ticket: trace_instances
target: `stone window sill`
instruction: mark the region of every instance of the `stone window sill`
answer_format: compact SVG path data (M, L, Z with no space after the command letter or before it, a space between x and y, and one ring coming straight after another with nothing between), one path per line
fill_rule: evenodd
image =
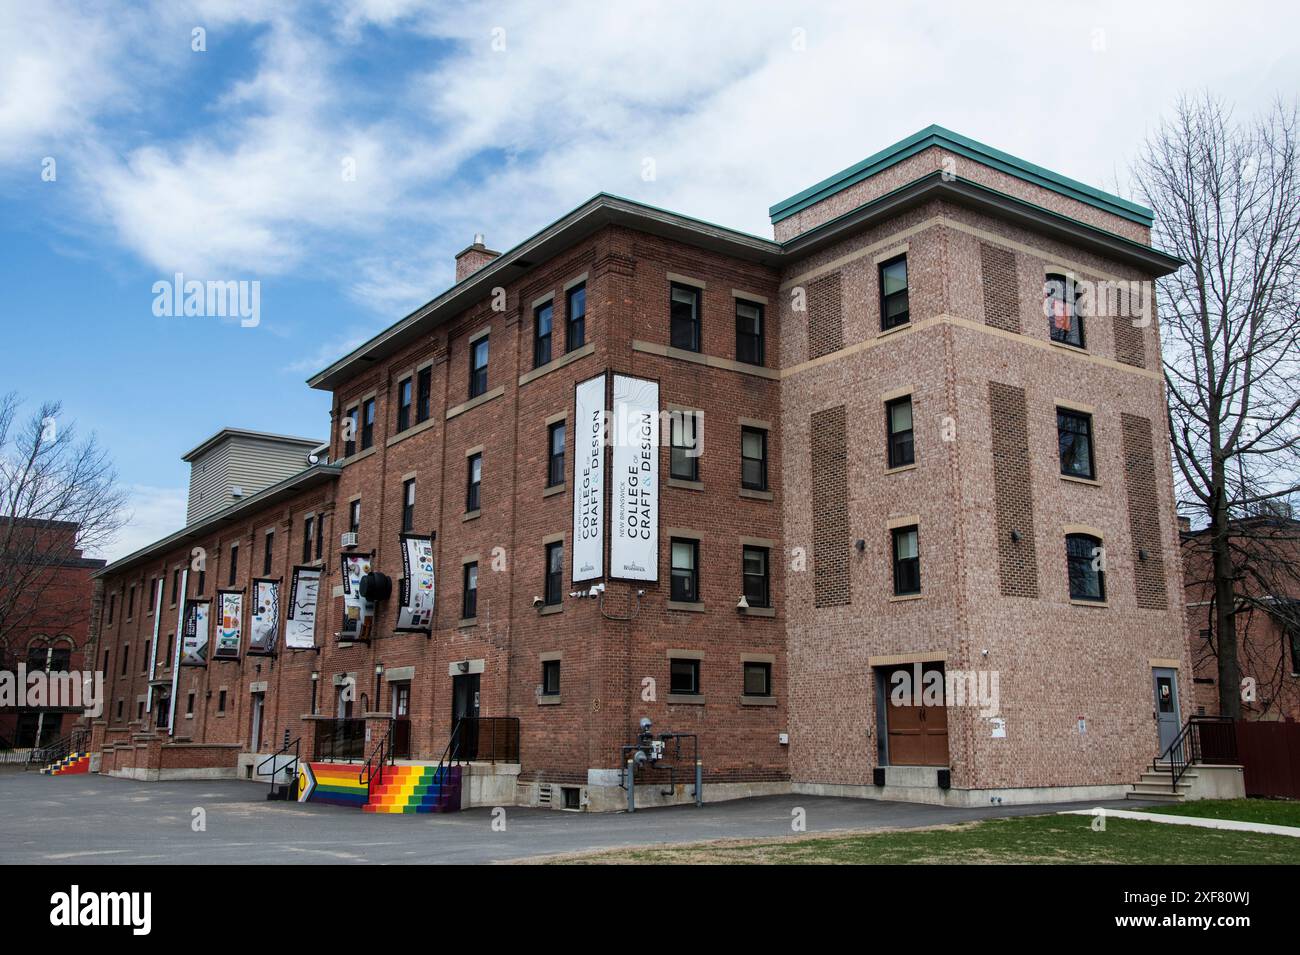
M560 705L562 702L562 696L557 694L558 695L542 695L537 697L537 705L541 706L556 705Z
M1076 606L1094 608L1109 608L1108 601L1081 600L1072 598L1068 601L1072 606Z
M464 513L461 519L465 522L479 518L481 514L481 510L475 510Z
M912 594L894 595L888 598L889 602L902 602L922 599L924 595L921 593Z
M1102 485L1098 480L1063 474L1060 476L1062 481L1096 487L1100 487Z
M678 694L670 693L667 697L667 702L671 704L704 705L706 701L704 696L699 694Z
M913 463L896 467L886 469L885 474L890 475L909 471L917 469L918 465L914 462Z
M770 501L774 501L774 493L770 491L766 491L746 488L741 487L738 495L742 498L757 500Z
M477 617L472 618L463 618L458 622L457 627L461 629L465 629L475 627L477 624Z
M744 609L740 612L745 616L762 617L775 617L776 611L774 607L749 607Z
M563 603L558 604L544 605L539 610L539 615L551 615L563 612L564 608Z
M694 481L670 477L666 482L666 486L674 488L698 491L704 489L704 484L700 481Z
M567 483L561 483L546 488L543 493L543 498L545 498L564 493L567 488Z
M762 696L742 695L740 698L740 705L745 706L761 706L774 707L778 704L775 696Z
M705 604L702 602L681 602L669 600L665 603L666 609L687 612L705 612Z
M447 410L445 414L445 420L449 420L487 403L503 395L505 391L504 385L500 385L461 404Z

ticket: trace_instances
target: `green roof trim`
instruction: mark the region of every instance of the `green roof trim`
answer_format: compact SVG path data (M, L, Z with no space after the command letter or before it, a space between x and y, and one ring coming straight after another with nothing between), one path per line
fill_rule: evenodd
M773 225L837 193L925 150L936 146L1070 198L1147 227L1152 225L1153 212L1145 207L1081 183L936 125L932 125L795 195L770 207L769 212Z

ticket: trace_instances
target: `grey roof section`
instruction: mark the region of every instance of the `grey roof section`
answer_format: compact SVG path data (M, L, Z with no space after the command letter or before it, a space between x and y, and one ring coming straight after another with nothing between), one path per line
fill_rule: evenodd
M936 171L802 234L783 244L602 192L488 264L307 380L310 387L331 391L368 366L401 350L488 295L493 287L506 285L605 226L618 225L776 268L787 266L857 231L899 214L923 202L941 198L984 211L1143 270L1154 277L1171 273L1183 262L1153 248L973 182L959 180L947 181Z
M244 519L251 513L262 507L277 503L305 490L337 479L342 470L340 465L319 464L307 468L300 472L247 498L178 531L108 565L92 576L99 577L129 569L179 545L202 537L221 527Z
M310 450L323 444L320 440L244 429L227 427L220 430L203 441L194 448L182 456L182 460L189 462L201 455L223 440L238 437L300 445Z

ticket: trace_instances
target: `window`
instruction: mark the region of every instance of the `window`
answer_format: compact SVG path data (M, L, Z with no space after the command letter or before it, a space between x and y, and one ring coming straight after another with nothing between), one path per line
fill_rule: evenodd
M125 676L128 670L129 644L124 644L122 650L120 670L120 676Z
M187 694L186 709L185 716L189 718L193 717L195 698L196 694L192 690Z
M671 542L671 600L678 602L698 602L698 542L693 540L685 540L674 538Z
M361 449L365 450L373 446L375 414L375 401L372 397L363 403L363 413L361 431Z
M699 463L698 438L700 426L700 417L694 412L675 412L670 412L670 477L681 480L699 481Z
M469 456L467 460L467 478L466 513L472 513L480 510L481 500L482 454L476 453Z
M475 619L477 612L477 596L478 566L476 562L465 563L463 568L462 619Z
M112 625L114 621L116 598L116 594L111 594L109 600L107 619L108 624Z
M556 659L542 661L542 696L560 696L561 660Z
M755 546L744 546L742 551L743 593L749 607L765 608L770 606L770 595L768 565L769 549Z
M489 347L488 337L484 336L470 346L469 398L473 398L483 394L487 391L488 374Z
M134 610L134 604L135 586L131 585L128 591L127 607L126 618L128 621L132 619ZM156 580L150 583L152 584L156 583Z
M585 283L574 287L567 292L566 299L566 318L567 322L566 341L566 350L572 351L585 345L586 288Z
M238 564L239 545L233 542L230 547L230 559L228 577L228 587L235 587Z
M558 541L546 545L545 549L546 561L546 571L544 603L548 606L559 605L562 601L563 563L563 541Z
M309 515L304 518L303 525L302 556L302 562L306 563L312 560L313 539L315 535L315 520L314 516Z
M144 713L145 701L138 701L137 706L137 721L143 721L144 717Z
M1072 600L1101 602L1105 600L1104 553L1100 538L1085 534L1071 534L1066 536L1069 595Z
M322 557L322 547L325 534L325 526L324 517L322 514L317 520L316 524L315 539L315 559L319 561Z
M151 578L150 582L149 601L146 611L148 615L152 615L154 611L154 607L160 596L158 590L162 585L162 578ZM134 595L134 585L132 588L132 599Z
M696 695L700 694L700 661L696 659L670 659L670 694Z
M266 531L264 539L264 549L263 576L269 576L272 570L274 547L274 531Z
M204 594L206 585L206 572L205 567L201 567L197 572L196 591L196 595L200 596Z
M672 283L671 288L671 316L670 343L673 347L696 352L701 349L700 290L696 288Z
M1078 300L1082 293L1077 288L1073 280L1064 275L1050 274L1046 276L1044 310L1048 321L1051 340L1083 349L1085 340L1082 318L1078 313Z
M890 469L906 466L914 463L914 434L911 396L906 396L886 403L886 409L888 436L887 462Z
M909 321L909 310L907 264L905 253L883 263L879 266L879 274L881 301L881 318L882 330L887 330L905 324Z
M422 422L428 419L430 414L430 407L432 367L426 367L418 372L417 376L416 399L416 422Z
M1057 422L1060 471L1062 475L1091 479L1095 478L1092 451L1091 416L1085 413L1057 408Z
M173 659L175 645L174 642L174 634L169 633L167 637L166 652L163 663L163 667L170 667Z
M553 303L549 302L534 308L534 368L540 367L550 362L552 353Z
M772 687L771 678L772 664L767 662L745 661L743 665L743 692L745 696L754 696L767 697L772 695Z
M361 500L357 499L350 502L349 507L349 530L353 533L358 533L360 528L361 514Z
M349 457L355 454L357 450L356 440L358 431L359 409L355 406L346 411L343 424L344 446L344 456Z
M101 671L106 678L110 673L110 649L105 649Z
M767 474L767 432L763 429L744 427L741 433L741 486L747 489L763 491L767 490L768 483Z
M402 526L403 532L413 532L415 521L416 479L409 479L403 483Z
M892 529L893 571L894 595L918 594L921 590L919 565L918 529L915 525Z
M764 336L764 310L762 305L738 299L735 303L736 311L736 356L738 361L763 366L765 359Z
M396 428L397 432L405 431L411 425L411 409L413 394L413 383L409 377L399 382L398 387L398 406Z
M227 689L220 689L218 696L218 713L225 713L227 700Z
M170 605L175 606L178 601L181 572L179 568L173 570L171 582L171 588Z
M120 699L117 702L116 713L116 717L119 722L123 719L123 713L124 701Z
M547 487L553 487L563 484L565 480L565 449L566 433L565 422L561 421L548 425L548 454Z

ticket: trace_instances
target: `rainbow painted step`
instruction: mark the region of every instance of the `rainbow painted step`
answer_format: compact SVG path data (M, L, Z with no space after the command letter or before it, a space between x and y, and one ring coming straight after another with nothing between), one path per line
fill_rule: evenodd
M459 811L461 798L461 766L442 767L423 765L385 767L382 782L371 787L370 800L363 808L363 812L382 813L425 813Z
M89 753L73 753L41 769L42 774L53 775L63 775L84 774L89 772L90 758Z

